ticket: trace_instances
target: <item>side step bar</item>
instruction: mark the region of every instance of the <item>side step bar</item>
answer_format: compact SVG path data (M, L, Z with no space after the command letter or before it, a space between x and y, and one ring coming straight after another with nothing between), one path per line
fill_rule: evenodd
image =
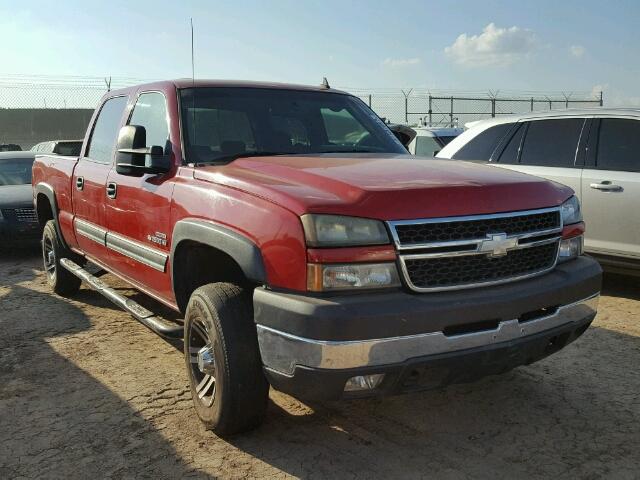
M102 281L85 270L74 262L66 258L62 258L59 263L67 270L85 282L93 289L130 314L141 323L162 337L173 339L183 338L183 327L167 321L155 315L150 311L140 305L136 302L118 293Z

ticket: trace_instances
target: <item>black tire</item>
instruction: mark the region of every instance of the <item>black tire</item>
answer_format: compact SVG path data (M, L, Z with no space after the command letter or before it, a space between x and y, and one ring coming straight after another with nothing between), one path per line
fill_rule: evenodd
M42 240L42 249L44 269L47 277L47 282L54 292L60 296L67 297L77 293L81 285L81 280L61 266L60 261L61 258L69 258L75 261L77 256L62 246L58 236L54 220L49 220L44 226Z
M198 288L191 295L185 315L184 351L194 405L198 416L206 428L221 436L226 436L250 430L261 424L266 414L269 386L263 372L253 317L252 298L250 292L236 285L228 283L213 283Z

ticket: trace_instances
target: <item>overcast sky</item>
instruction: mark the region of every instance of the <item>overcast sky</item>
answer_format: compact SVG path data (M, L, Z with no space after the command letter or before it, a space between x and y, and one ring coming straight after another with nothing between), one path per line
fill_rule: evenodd
M284 81L316 84L326 75L332 85L353 88L409 87L472 90L582 91L604 89L607 104L640 104L640 0L502 1L332 1L275 0L265 1L220 0L198 1L100 1L19 1L0 0L0 41L3 73L62 75L124 76L148 79L185 77L191 75L189 16L195 20L196 77Z

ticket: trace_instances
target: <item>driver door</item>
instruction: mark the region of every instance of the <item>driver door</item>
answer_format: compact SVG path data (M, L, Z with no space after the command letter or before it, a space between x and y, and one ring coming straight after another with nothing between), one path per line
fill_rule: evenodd
M171 285L168 262L171 231L170 210L175 169L167 173L161 174L123 175L114 168L109 173L107 184L110 193L106 202L106 215L109 232L107 241L110 251L110 264L116 272L135 284L142 285L153 294L162 298L171 298ZM155 91L139 93L127 125L138 125L146 128L146 146L162 146L166 155L172 156L167 102L164 93Z

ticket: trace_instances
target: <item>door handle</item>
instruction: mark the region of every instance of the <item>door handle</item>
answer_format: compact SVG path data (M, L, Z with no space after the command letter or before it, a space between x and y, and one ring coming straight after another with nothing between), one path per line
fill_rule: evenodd
M84 181L83 177L77 177L76 180L76 189L82 191L84 186Z
M117 184L114 182L110 182L107 184L106 191L107 197L112 198L110 199L115 199L117 194Z
M611 181L603 181L599 183L592 183L590 184L590 188L598 190L608 192L612 192L621 191L624 189L621 186L611 183Z

